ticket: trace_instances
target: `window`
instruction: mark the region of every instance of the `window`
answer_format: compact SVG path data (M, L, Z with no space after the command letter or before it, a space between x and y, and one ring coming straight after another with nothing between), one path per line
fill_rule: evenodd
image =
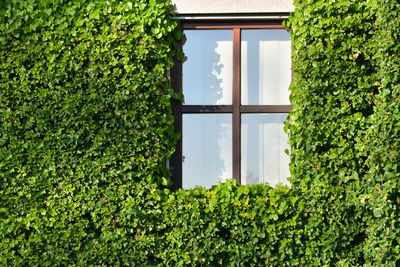
M284 152L288 147L286 134L283 130L283 123L291 109L289 98L289 84L291 80L291 47L289 34L278 20L265 23L183 23L184 34L183 47L185 59L177 64L172 72L174 90L184 93L184 101L173 105L176 130L182 133L177 149L171 161L174 188L191 188L197 185L208 187L226 179L235 179L242 184L268 182L273 185L279 182L285 183L289 173L289 156Z

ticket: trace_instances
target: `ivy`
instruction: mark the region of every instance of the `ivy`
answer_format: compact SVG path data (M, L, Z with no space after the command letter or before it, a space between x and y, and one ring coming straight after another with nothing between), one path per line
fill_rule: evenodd
M369 219L367 223L367 230L369 238L366 243L364 252L368 260L380 265L392 266L400 262L400 220L399 211L400 199L399 168L400 134L399 130L400 122L400 68L400 38L399 34L400 24L400 4L396 1L372 1L372 6L377 15L377 31L375 37L375 41L377 49L374 58L379 67L377 83L379 87L379 93L376 97L373 117L368 140L371 144L368 148L369 155L368 160L369 172L366 178L366 189L363 195L364 204L369 212Z
M0 265L100 265L109 264L118 265L149 260L149 251L156 246L154 241L139 238L158 215L154 210L160 202L152 192L165 188L170 174L164 162L172 155L176 138L174 131L170 100L173 93L166 71L172 67L176 41L174 34L178 22L171 20L172 6L165 1L89 1L81 0L57 1L2 1L0 12L0 126L0 198L1 202L0 223Z
M294 108L290 116L291 173L294 190L298 190L304 201L302 217L305 237L302 244L306 253L301 258L303 263L309 265L395 265L399 258L398 231L399 218L396 212L399 170L396 166L398 139L398 111L395 107L398 92L398 54L399 4L395 1L295 1L295 10L287 23L292 29L292 39L295 50L293 67L294 75L291 99Z
M176 58L183 57L178 45L182 33L172 15L173 8L167 0L109 1L79 0L9 0L0 2L0 260L1 266L114 265L175 265L236 266L337 265L396 266L400 261L399 174L399 127L400 123L399 82L399 5L396 0L347 1L343 0L294 0L295 10L285 24L290 30L294 49L290 123L286 126L290 131L292 185L272 187L266 184L241 186L230 180L207 189L199 187L189 190L170 191L170 173L165 163L172 154L179 135L174 131L170 100L180 98L172 90L167 74Z

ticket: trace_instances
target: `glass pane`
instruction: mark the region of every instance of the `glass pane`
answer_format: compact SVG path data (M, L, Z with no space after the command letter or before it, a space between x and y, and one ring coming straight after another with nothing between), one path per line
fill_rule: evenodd
M218 183L227 179L232 179L232 118L230 114L183 114L183 134L182 138L183 153L182 176L182 187L185 189L192 188L197 185L204 186L208 188Z
M290 105L289 96L290 93L288 89L291 81L291 44L288 31L282 29L266 29L262 30L242 30L241 53L241 103L244 105Z
M186 59L183 64L182 74L182 81L184 100L184 104L191 105L207 105L232 104L232 74L233 70L232 61L233 60L232 53L232 30L185 30L186 41L183 47L183 51L185 55Z
M272 186L280 182L284 184L289 184L286 178L290 176L289 167L289 156L283 152L285 149L289 149L288 141L288 137L283 129L283 122L286 120L287 114L282 114L246 114L242 115L242 137L241 141L242 147L241 176L242 184L251 184L268 182Z

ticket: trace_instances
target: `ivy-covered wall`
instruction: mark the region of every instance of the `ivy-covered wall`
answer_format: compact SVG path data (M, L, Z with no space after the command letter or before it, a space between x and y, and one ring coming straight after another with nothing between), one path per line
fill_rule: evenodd
M290 130L292 189L300 191L301 203L297 208L302 211L304 255L300 255L302 263L315 265L326 264L380 266L393 266L400 264L399 213L400 200L399 195L400 170L398 166L399 136L399 59L400 51L399 40L400 4L397 0L379 1L375 0L369 1L321 1L310 0L306 1L295 1L295 12L291 15L289 25L292 29L292 40L296 50L293 67L295 72L291 98L293 107Z
M295 10L288 22L294 47L294 80L291 86L293 110L290 116L290 132L292 187L266 185L241 186L229 181L207 190L203 188L171 192L170 173L164 163L173 153L178 134L174 133L170 101L179 98L172 90L166 74L173 64L173 58L182 56L177 44L181 34L171 17L172 6L165 0L118 1L114 0L10 0L0 2L0 260L1 266L114 265L244 265L248 266L321 265L372 265L395 266L400 263L399 129L400 125L399 80L399 31L400 5L397 0L295 0Z
M366 138L370 123L370 117L373 113L374 100L378 90L376 73L378 68L371 58L375 53L374 36L376 32L375 15L367 1L310 1L295 1L296 8L289 20L292 31L292 42L296 49L293 66L295 74L292 89L291 100L293 107L290 117L291 173L293 177L293 185L302 197L302 220L306 222L303 229L305 237L303 244L305 251L304 262L338 263L358 265L363 261L362 247L366 237L364 212L358 206L363 190L363 181L368 171L366 161L368 156Z
M369 171L364 182L364 198L368 212L368 216L366 232L368 233L364 251L367 261L383 266L392 266L400 264L400 3L396 0L386 0L382 1L374 0L371 4L376 15L376 32L374 39L376 51L373 58L378 68L377 81L379 92L376 96L373 116L371 118L372 124L368 133L368 163Z
M172 153L176 137L174 131L170 101L173 92L166 74L173 64L176 22L171 20L172 7L165 1L123 1L51 0L31 1L9 0L0 2L0 197L0 265L60 265L117 264L149 261L152 247L156 247L156 241L147 235L148 228L155 225L159 215L154 203L160 204L157 190L167 187L169 172L164 163Z

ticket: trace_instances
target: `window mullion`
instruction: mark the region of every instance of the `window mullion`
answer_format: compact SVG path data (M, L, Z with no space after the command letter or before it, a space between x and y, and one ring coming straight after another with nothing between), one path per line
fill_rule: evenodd
M241 97L240 93L241 77L241 65L241 56L240 52L241 48L241 28L234 28L233 31L233 84L232 105L233 109L232 118L232 151L233 177L240 185L241 181L241 126L240 105L240 101Z
M183 105L182 108L182 113L232 113L232 105Z

